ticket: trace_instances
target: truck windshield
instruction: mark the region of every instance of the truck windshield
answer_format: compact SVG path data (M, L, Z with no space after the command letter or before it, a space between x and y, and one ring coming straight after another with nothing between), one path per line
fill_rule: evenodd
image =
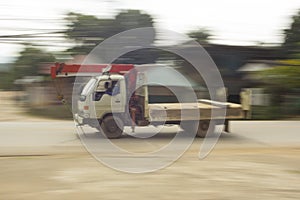
M85 96L89 94L94 87L97 80L95 79L97 78L94 78L90 79L83 89L81 93L81 95L84 95Z

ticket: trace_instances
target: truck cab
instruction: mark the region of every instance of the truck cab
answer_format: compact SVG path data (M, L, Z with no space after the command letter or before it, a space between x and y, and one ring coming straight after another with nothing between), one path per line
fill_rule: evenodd
M102 119L105 115L113 113L124 113L125 111L126 97L125 93L126 93L124 76L120 75L103 75L91 78L83 88L80 94L78 102L78 113L76 118L78 118L79 124L85 124L83 119ZM87 122L90 120L85 120Z
M78 104L78 110L74 117L79 125L83 125L87 124L104 132L107 137L112 138L119 137L123 133L115 134L116 130L115 123L118 123L118 127L123 130L123 126L130 126L134 129L135 125L148 125L148 121L146 119L148 115L147 109L148 102L147 91L147 87L138 85L142 83L143 74L135 74L134 85L131 85L129 76L127 76L116 74L110 74L94 77L89 80L83 88L79 96ZM139 80L138 84L136 84L136 76ZM112 131L107 130L111 126Z

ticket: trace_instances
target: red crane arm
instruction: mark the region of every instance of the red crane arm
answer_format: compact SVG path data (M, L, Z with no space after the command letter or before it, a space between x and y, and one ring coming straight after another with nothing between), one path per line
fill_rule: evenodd
M133 64L103 64L87 65L73 64L55 63L55 65L51 67L51 76L54 80L57 77L66 77L74 75L83 74L89 74L96 73L101 74L105 68L109 73L127 74L126 73L135 67L134 66Z

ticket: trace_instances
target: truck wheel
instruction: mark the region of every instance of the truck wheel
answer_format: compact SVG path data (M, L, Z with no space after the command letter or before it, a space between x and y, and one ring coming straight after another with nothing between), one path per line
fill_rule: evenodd
M214 131L215 127L215 122L214 120L208 121L210 120L205 120L203 121L199 121L199 125L198 130L196 136L202 138L203 138L207 135L211 135ZM211 130L209 130L209 126L211 123Z
M101 124L102 131L107 138L112 139L120 138L122 136L124 124L122 120L119 117L115 116L108 116L104 118Z
M189 135L196 132L196 134L198 129L197 122L195 121L182 121L180 125L182 129L187 133L185 134L189 134Z

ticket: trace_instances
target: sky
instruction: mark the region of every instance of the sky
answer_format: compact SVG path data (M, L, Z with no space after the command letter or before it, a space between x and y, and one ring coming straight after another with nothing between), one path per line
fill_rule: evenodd
M214 43L236 45L255 45L259 43L264 43L265 45L280 44L283 40L282 30L289 27L291 23L291 16L296 14L298 9L300 9L300 0L187 0L183 1L169 0L63 0L0 0L0 36L4 35L42 33L64 28L66 22L62 20L69 11L95 15L102 18L111 18L117 14L121 9L137 9L142 10L154 17L155 27L171 30L183 34L199 28L205 28L210 30L213 36L212 41ZM23 46L6 40L0 39L0 63L11 62L18 54L22 50ZM56 38L52 38L51 35L44 35L49 37L44 39L39 39L38 43L46 45L49 44L49 38L54 40L46 50L53 51L58 51L66 49L70 46L62 37Z

